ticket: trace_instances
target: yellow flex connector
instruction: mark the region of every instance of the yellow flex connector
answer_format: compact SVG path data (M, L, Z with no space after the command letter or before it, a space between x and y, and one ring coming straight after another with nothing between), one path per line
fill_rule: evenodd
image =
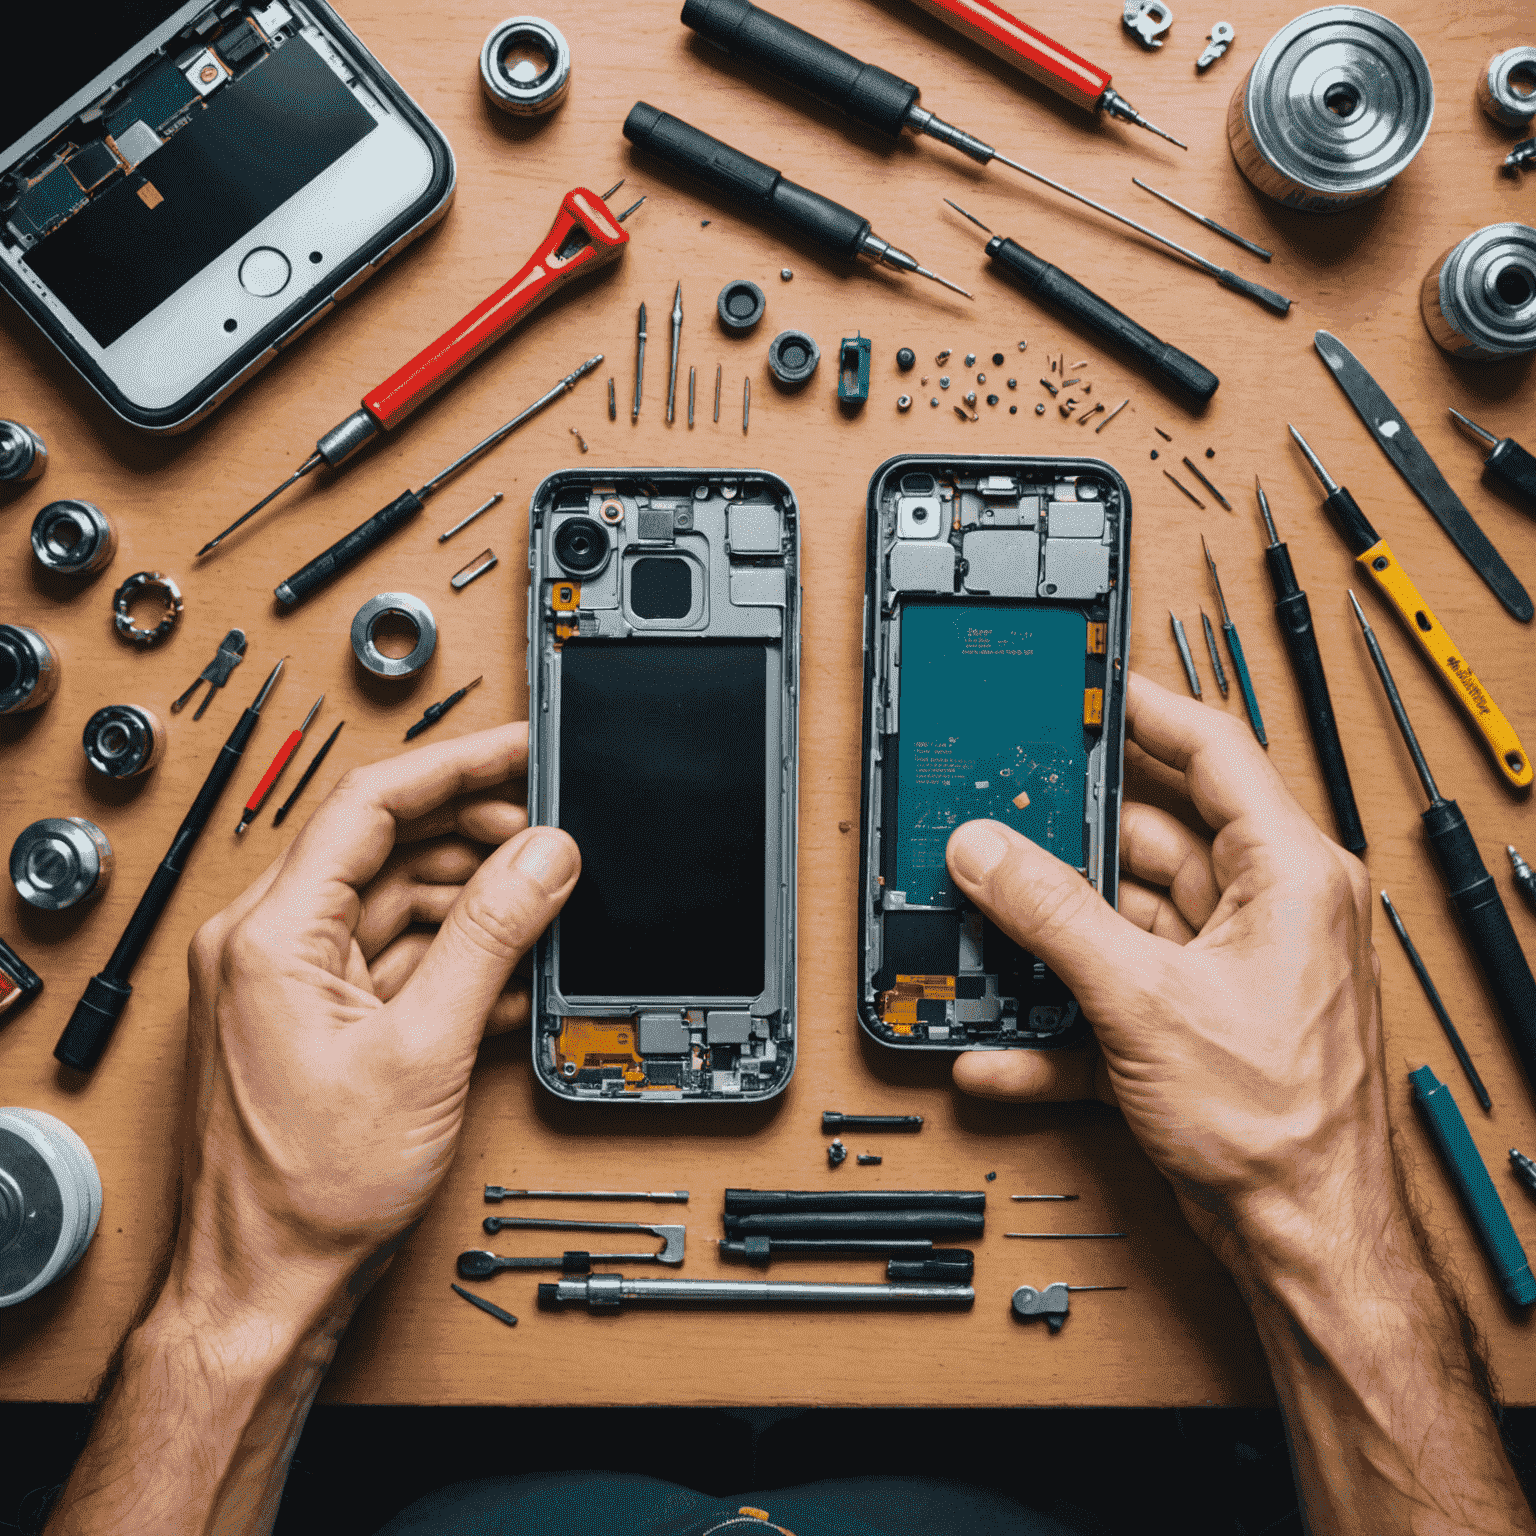
M1390 550L1382 539L1358 556L1357 561L1401 615L1405 625L1485 739L1502 774L1511 785L1522 789L1533 782L1533 767L1515 731Z

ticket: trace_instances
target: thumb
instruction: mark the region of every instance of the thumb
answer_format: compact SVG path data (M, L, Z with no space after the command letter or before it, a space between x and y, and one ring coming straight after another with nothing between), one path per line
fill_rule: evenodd
M558 913L574 887L580 868L580 854L569 834L551 827L525 829L495 850L468 881L413 974L389 1006L401 1012L437 1019L443 1032L477 1037L518 961Z
M1044 961L1074 994L1091 1021L1111 1026L1132 1016L1167 961L1167 941L1155 938L1119 915L1079 873L1008 826L990 819L965 823L951 835L946 853L949 870L964 894L1018 944Z

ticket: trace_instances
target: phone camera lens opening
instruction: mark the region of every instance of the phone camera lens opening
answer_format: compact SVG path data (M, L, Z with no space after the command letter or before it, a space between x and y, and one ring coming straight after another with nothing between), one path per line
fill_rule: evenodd
M587 575L597 572L607 563L610 551L608 534L602 524L590 517L578 516L564 521L555 535L553 549L556 560L566 570L577 575Z
M227 333L233 333L237 328L237 321L233 318L229 318L225 320L223 327Z
M312 264L320 264L323 260L323 254L317 250L309 252L309 259Z

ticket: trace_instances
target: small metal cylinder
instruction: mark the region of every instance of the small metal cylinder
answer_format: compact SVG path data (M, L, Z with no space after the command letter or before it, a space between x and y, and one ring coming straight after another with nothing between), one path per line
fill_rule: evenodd
M107 518L94 504L81 500L61 500L50 503L40 510L33 522L30 537L35 559L48 570L64 575L83 577L97 572L110 562L117 546L116 533Z
M1421 287L1421 310L1428 330L1437 344L1452 355L1471 360L1498 360L1536 351L1536 229L1522 223L1506 222L1483 227L1446 251L1428 272Z
M50 641L39 631L25 626L0 624L0 716L20 713L40 706L48 701L57 689L61 671L57 653Z
M351 641L355 656L362 667L375 676L393 679L413 676L424 668L434 652L437 639L436 623L430 609L419 598L407 593L383 593L370 600L355 615L351 628ZM380 623L391 616L404 620L416 632L416 641L411 651L402 657L386 656L375 643L375 633Z
M96 712L87 723L83 735L83 748L87 761L95 771L113 779L129 779L144 774L158 762L164 751L166 732L162 722L150 711L138 705L109 705Z
M87 1248L97 1228L102 1208L102 1187L97 1167L85 1142L68 1126L50 1114L28 1108L0 1107L0 1309L23 1302L72 1269Z
M506 19L492 29L480 53L481 85L488 99L500 109L518 117L540 115L553 110L564 99L569 85L571 58L569 47L560 31L547 21L530 15Z
M1290 22L1269 41L1230 100L1227 137L1237 166L1256 188L1290 207L1311 211L1338 211L1380 194L1413 159L1427 136L1434 109L1433 85L1425 58L1411 37L1396 24L1358 5L1336 5L1310 11Z
M42 438L21 423L0 419L0 484L20 484L39 478L47 464L47 450Z
M9 866L11 880L22 900L42 911L60 911L75 907L104 891L109 884L114 861L112 847L101 829L82 816L40 819L23 830L12 847Z
M1525 45L1512 48L1493 57L1478 79L1476 90L1477 100L1487 115L1504 126L1524 129L1536 120L1536 46Z

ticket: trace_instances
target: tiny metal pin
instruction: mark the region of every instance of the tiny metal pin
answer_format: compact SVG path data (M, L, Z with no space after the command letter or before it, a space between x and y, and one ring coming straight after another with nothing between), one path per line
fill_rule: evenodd
M576 438L581 452L584 454L589 451L589 447L585 439L579 430L575 427L571 427L570 432Z
M1457 421L1491 446L1497 446L1499 441L1495 435L1452 408L1448 408L1450 415Z
M1189 457L1185 455L1182 460L1185 466L1215 497L1220 504L1228 511L1234 510L1229 501Z
M608 380L608 412L610 420L616 420L616 395L614 378L610 376Z
M457 572L450 579L450 585L455 590L461 590L475 580L487 573L498 564L498 558L491 549L487 548Z
M641 404L645 351L647 336L647 319L645 302L639 305L637 332L637 352L634 399L633 403L632 420L637 422Z
M742 422L744 435L748 431L750 406L750 377L744 377L743 412Z
M693 428L695 420L695 399L696 369L695 365L690 365L688 396L688 427Z
M681 283L679 279L676 288L674 302L671 313L671 352L666 413L666 422L671 425L675 417L675 402L680 334L683 315L681 296Z
M1071 1201L1081 1198L1076 1194L1015 1194L1010 1196L1010 1199L1016 1202L1037 1201Z
M1201 617L1205 637L1212 665L1221 694L1225 698L1229 692L1229 685L1220 656L1213 628L1202 606Z
M1179 652L1193 696L1197 701L1203 698L1202 688L1190 649L1184 627L1180 619L1170 609L1170 619Z
M1129 1235L1125 1232L1007 1232L1003 1236L1014 1239L1059 1239L1094 1238L1125 1238Z
M1095 429L1096 435L1104 429L1129 403L1128 397L1107 414L1104 420L1097 425Z
M723 370L723 364L717 364L717 373L715 386L713 420L718 423L720 415L721 394Z
M1205 504L1190 490L1170 472L1164 469L1163 473L1183 494L1202 510L1205 510Z
M1271 262L1273 252L1245 238L1214 220L1193 210L1167 194L1151 187L1133 175L1132 182L1145 191L1177 209L1206 227L1239 245L1266 262Z
M490 497L473 511L438 537L438 542L444 542L501 501L504 497L504 493L498 491Z

